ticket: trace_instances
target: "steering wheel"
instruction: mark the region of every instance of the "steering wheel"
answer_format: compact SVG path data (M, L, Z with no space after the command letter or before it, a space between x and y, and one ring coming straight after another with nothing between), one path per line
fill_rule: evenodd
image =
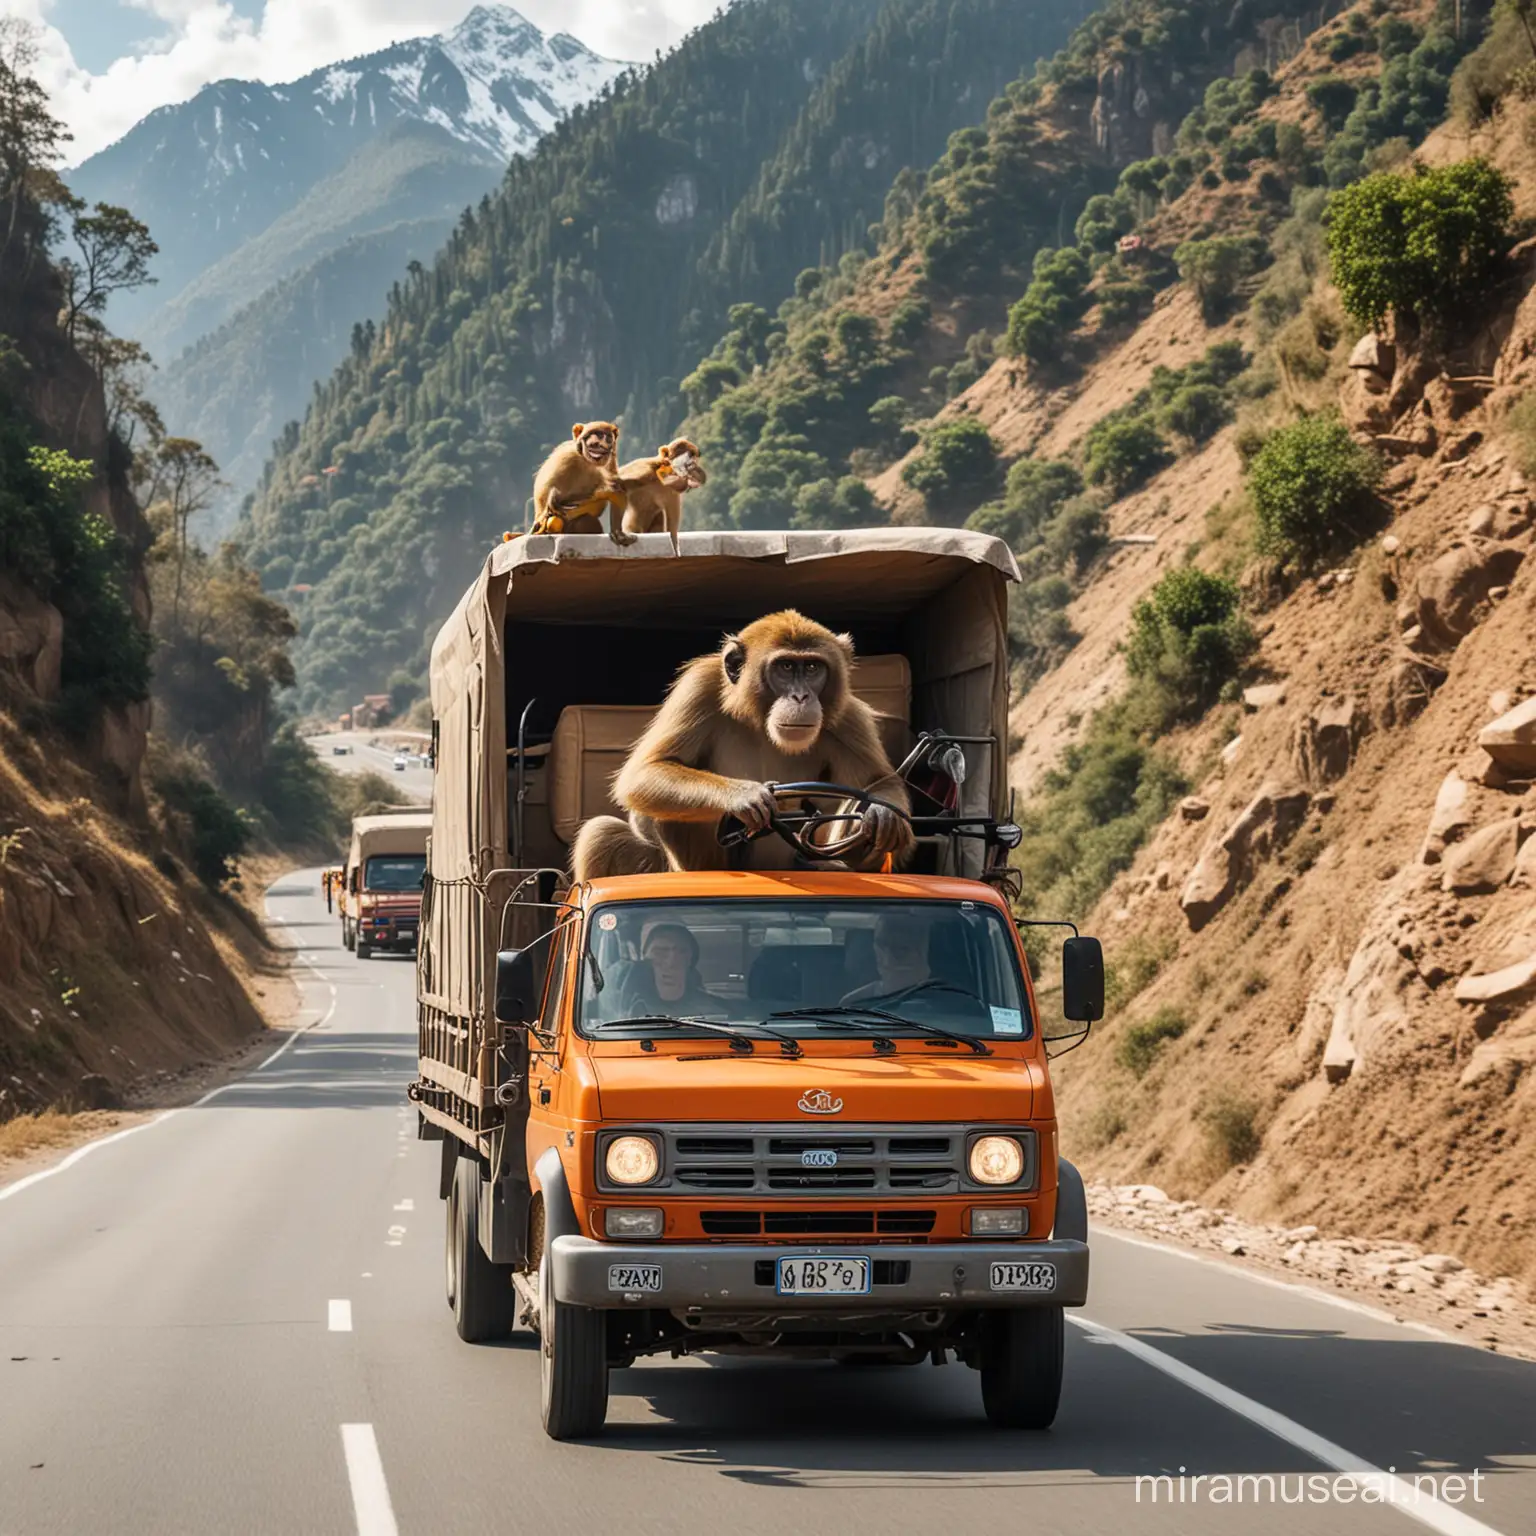
M717 841L725 848L740 846L774 832L802 857L812 862L836 859L864 845L869 838L862 824L862 813L877 804L910 822L910 813L886 800L850 786L818 781L766 785L776 799L836 800L841 808L833 811L802 810L774 815L765 829L750 835L740 820L732 815L722 818L717 830ZM851 822L860 823L851 835L824 842L810 841L817 829L830 825Z

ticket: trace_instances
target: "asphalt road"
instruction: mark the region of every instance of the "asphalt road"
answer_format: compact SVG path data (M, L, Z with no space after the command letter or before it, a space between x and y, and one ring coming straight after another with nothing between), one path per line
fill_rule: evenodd
M326 765L339 772L350 774L376 772L391 782L409 799L429 805L432 794L433 775L430 768L416 766L413 755L409 768L394 770L395 751L391 748L371 745L372 732L349 732L320 735L308 738L311 747ZM333 749L339 746L349 747L350 751L338 756Z
M1068 1333L1067 1387L1055 1430L1036 1436L991 1431L982 1419L976 1377L960 1365L860 1370L736 1360L651 1363L615 1375L608 1433L592 1443L553 1445L539 1430L536 1348L526 1332L497 1347L459 1343L443 1299L437 1145L417 1143L403 1096L414 1058L411 962L384 957L360 962L343 950L310 871L274 886L268 908L306 958L307 1030L247 1079L0 1192L0 1533L569 1533L887 1536L891 1533L1393 1533L1427 1528L1462 1536L1536 1531L1536 1369L1217 1265L1097 1233L1091 1305ZM1414 1511L1360 1500L1407 1495L1409 1485L1335 1481L1339 1467L1458 1478Z

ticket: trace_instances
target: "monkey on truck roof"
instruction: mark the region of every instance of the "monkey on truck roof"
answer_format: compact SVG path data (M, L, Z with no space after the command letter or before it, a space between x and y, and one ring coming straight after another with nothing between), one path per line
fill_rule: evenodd
M729 857L716 838L720 819L734 815L751 834L766 828L777 807L769 783L818 780L876 793L907 812L911 802L880 741L875 712L851 692L853 642L790 609L758 620L725 639L720 650L687 662L614 781L614 797L630 814L628 820L603 815L584 822L571 849L577 882L617 875L729 867ZM915 838L906 818L877 803L858 813L867 838L855 867L877 869L889 853L898 861L910 852ZM747 845L754 868L793 868L796 853L779 837L766 837Z
M622 524L624 531L634 534L666 532L676 547L681 524L683 497L688 491L702 487L707 481L698 446L685 437L659 447L655 456L630 462L620 467L619 476L628 497Z
M534 487L535 518L531 533L601 533L601 514L606 504L609 511L609 537L618 545L632 544L635 535L624 532L621 524L628 498L619 476L616 455L620 429L610 421L574 424L571 442L558 445L537 471Z

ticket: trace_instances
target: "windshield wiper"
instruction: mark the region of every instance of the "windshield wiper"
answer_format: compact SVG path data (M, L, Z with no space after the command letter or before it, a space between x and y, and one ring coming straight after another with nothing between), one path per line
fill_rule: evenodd
M751 1053L755 1048L755 1038L737 1026L691 1016L672 1016L661 1014L651 1014L597 1022L587 1026L598 1031L620 1027L661 1026L676 1028L694 1028L723 1035L730 1039L731 1049ZM785 1056L795 1057L803 1056L803 1048L798 1040L784 1032L773 1029L764 1023L756 1023L751 1026L778 1043Z
M980 1039L924 1022L915 1021L883 1009L866 1007L862 1005L829 1005L777 1011L769 1014L770 1019L801 1019L816 1020L841 1028L857 1028L856 1018L875 1019L900 1026L956 1044L968 1045L976 1054L991 1055L991 1049Z
M979 1003L983 1001L977 993L951 982L936 978L930 978L924 981L888 994L872 994L882 1002L894 1005L926 991L941 991L961 995Z

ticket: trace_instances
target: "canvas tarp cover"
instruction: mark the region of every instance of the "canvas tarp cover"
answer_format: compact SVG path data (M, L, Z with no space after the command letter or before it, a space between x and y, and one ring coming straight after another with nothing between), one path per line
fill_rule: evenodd
M644 536L627 549L597 536L529 536L499 545L438 634L430 661L436 761L430 870L434 883L474 888L507 863L506 722L503 639L509 617L524 625L628 625L642 646L644 628L689 623L731 630L767 612L792 606L841 626L859 622L898 624L921 614L907 653L912 664L914 719L940 719L953 732L998 738L980 790L998 811L1006 808L1007 673L1006 586L1020 577L1010 549L998 539L964 530L887 528L833 533L684 532L677 554L665 534ZM438 955L429 988L456 1012L486 984L478 957L463 956L465 971L447 955Z

